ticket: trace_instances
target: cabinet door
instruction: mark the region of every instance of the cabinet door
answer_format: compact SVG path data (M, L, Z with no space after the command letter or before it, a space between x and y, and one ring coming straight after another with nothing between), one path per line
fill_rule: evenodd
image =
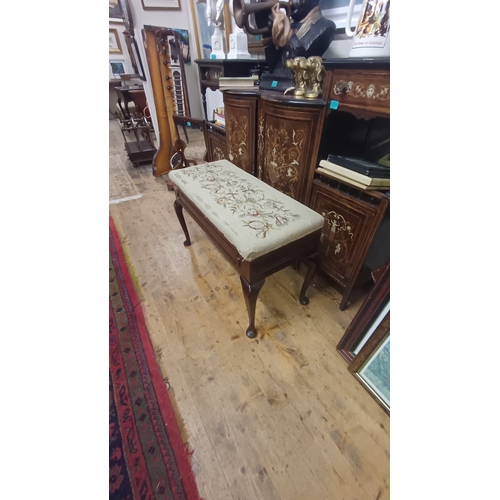
M214 161L222 159L227 159L226 142L226 138L224 130L217 126L204 120L205 140L207 151L207 161Z
M324 106L297 105L282 103L277 103L261 99L259 105L259 150L262 144L262 152L258 153L260 163L257 168L262 169L262 180L274 188L307 205L309 200L316 162L325 108ZM262 114L260 111L262 104Z
M234 95L227 91L224 94L224 107L226 127L227 159L237 166L250 174L255 175L256 135L257 95L246 95L242 93Z
M381 201L374 197L373 204L352 197L339 191L315 181L312 189L311 208L325 217L325 221L320 242L321 268L330 276L345 287L352 285L357 276L376 230L380 222L381 210L385 212L385 206L381 207Z

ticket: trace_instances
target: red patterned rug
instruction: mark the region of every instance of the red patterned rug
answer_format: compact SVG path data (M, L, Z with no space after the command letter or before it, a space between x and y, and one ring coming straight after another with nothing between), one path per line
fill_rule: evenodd
M110 216L109 305L110 362L109 367L109 445L110 475L109 494L110 500L158 500L162 499L177 500L200 500L189 461L189 455L182 441L172 405L160 370L157 364L145 323L142 310L128 269L114 223Z

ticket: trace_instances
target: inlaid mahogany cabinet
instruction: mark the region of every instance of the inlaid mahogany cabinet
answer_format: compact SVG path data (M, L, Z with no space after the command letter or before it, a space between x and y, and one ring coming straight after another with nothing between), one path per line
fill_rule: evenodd
M226 90L224 94L224 105L226 120L226 141L229 160L247 172L252 173L272 187L307 205L311 190L320 136L318 132L323 121L325 110L325 100L316 100L294 99L277 92L253 90L244 91Z
M321 160L332 154L357 157L374 161L389 153L390 75L388 59L370 60L336 59L323 61L326 71L322 96L317 99L301 99L275 91L232 89L223 91L226 126L226 159L270 185L324 215L325 223L321 239L321 270L343 288L343 296L339 307L342 311L347 306L352 290L371 279L371 271L389 262L389 195L383 192L362 190L318 175L315 171Z
M388 219L384 219L390 199L382 192L358 190L343 183L321 178L314 180L310 205L314 210L323 215L325 222L320 242L321 268L345 290L339 308L345 309L352 290L370 279L370 272L389 261L389 242Z

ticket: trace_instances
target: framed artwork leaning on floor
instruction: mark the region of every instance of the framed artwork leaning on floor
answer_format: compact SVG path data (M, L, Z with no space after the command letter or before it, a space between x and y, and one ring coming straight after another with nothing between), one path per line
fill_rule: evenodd
M373 333L360 350L354 359L348 367L349 372L358 380L386 412L390 415L390 311L388 311Z
M373 333L390 309L390 264L388 264L373 273L372 272L375 283L371 290L342 337L337 346L337 350L349 364L353 361L363 346Z

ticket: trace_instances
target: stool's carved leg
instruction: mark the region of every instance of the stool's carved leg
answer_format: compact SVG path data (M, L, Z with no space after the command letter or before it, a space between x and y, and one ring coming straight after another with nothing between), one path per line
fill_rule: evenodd
M184 217L182 204L176 199L174 202L174 207L180 224L182 229L183 229L186 239L184 242L184 246L189 246L192 244L191 243L188 231Z
M306 263L308 266L308 270L302 287L300 291L299 300L302 305L307 305L309 302L309 298L305 295L308 288L316 271L319 266L320 262L319 254L315 253L306 259Z
M265 279L252 284L249 284L246 279L242 276L240 276L244 296L247 308L248 315L249 319L249 325L246 331L246 335L250 338L255 338L257 334L257 331L255 327L255 317L256 303L259 292L263 285L264 285Z

